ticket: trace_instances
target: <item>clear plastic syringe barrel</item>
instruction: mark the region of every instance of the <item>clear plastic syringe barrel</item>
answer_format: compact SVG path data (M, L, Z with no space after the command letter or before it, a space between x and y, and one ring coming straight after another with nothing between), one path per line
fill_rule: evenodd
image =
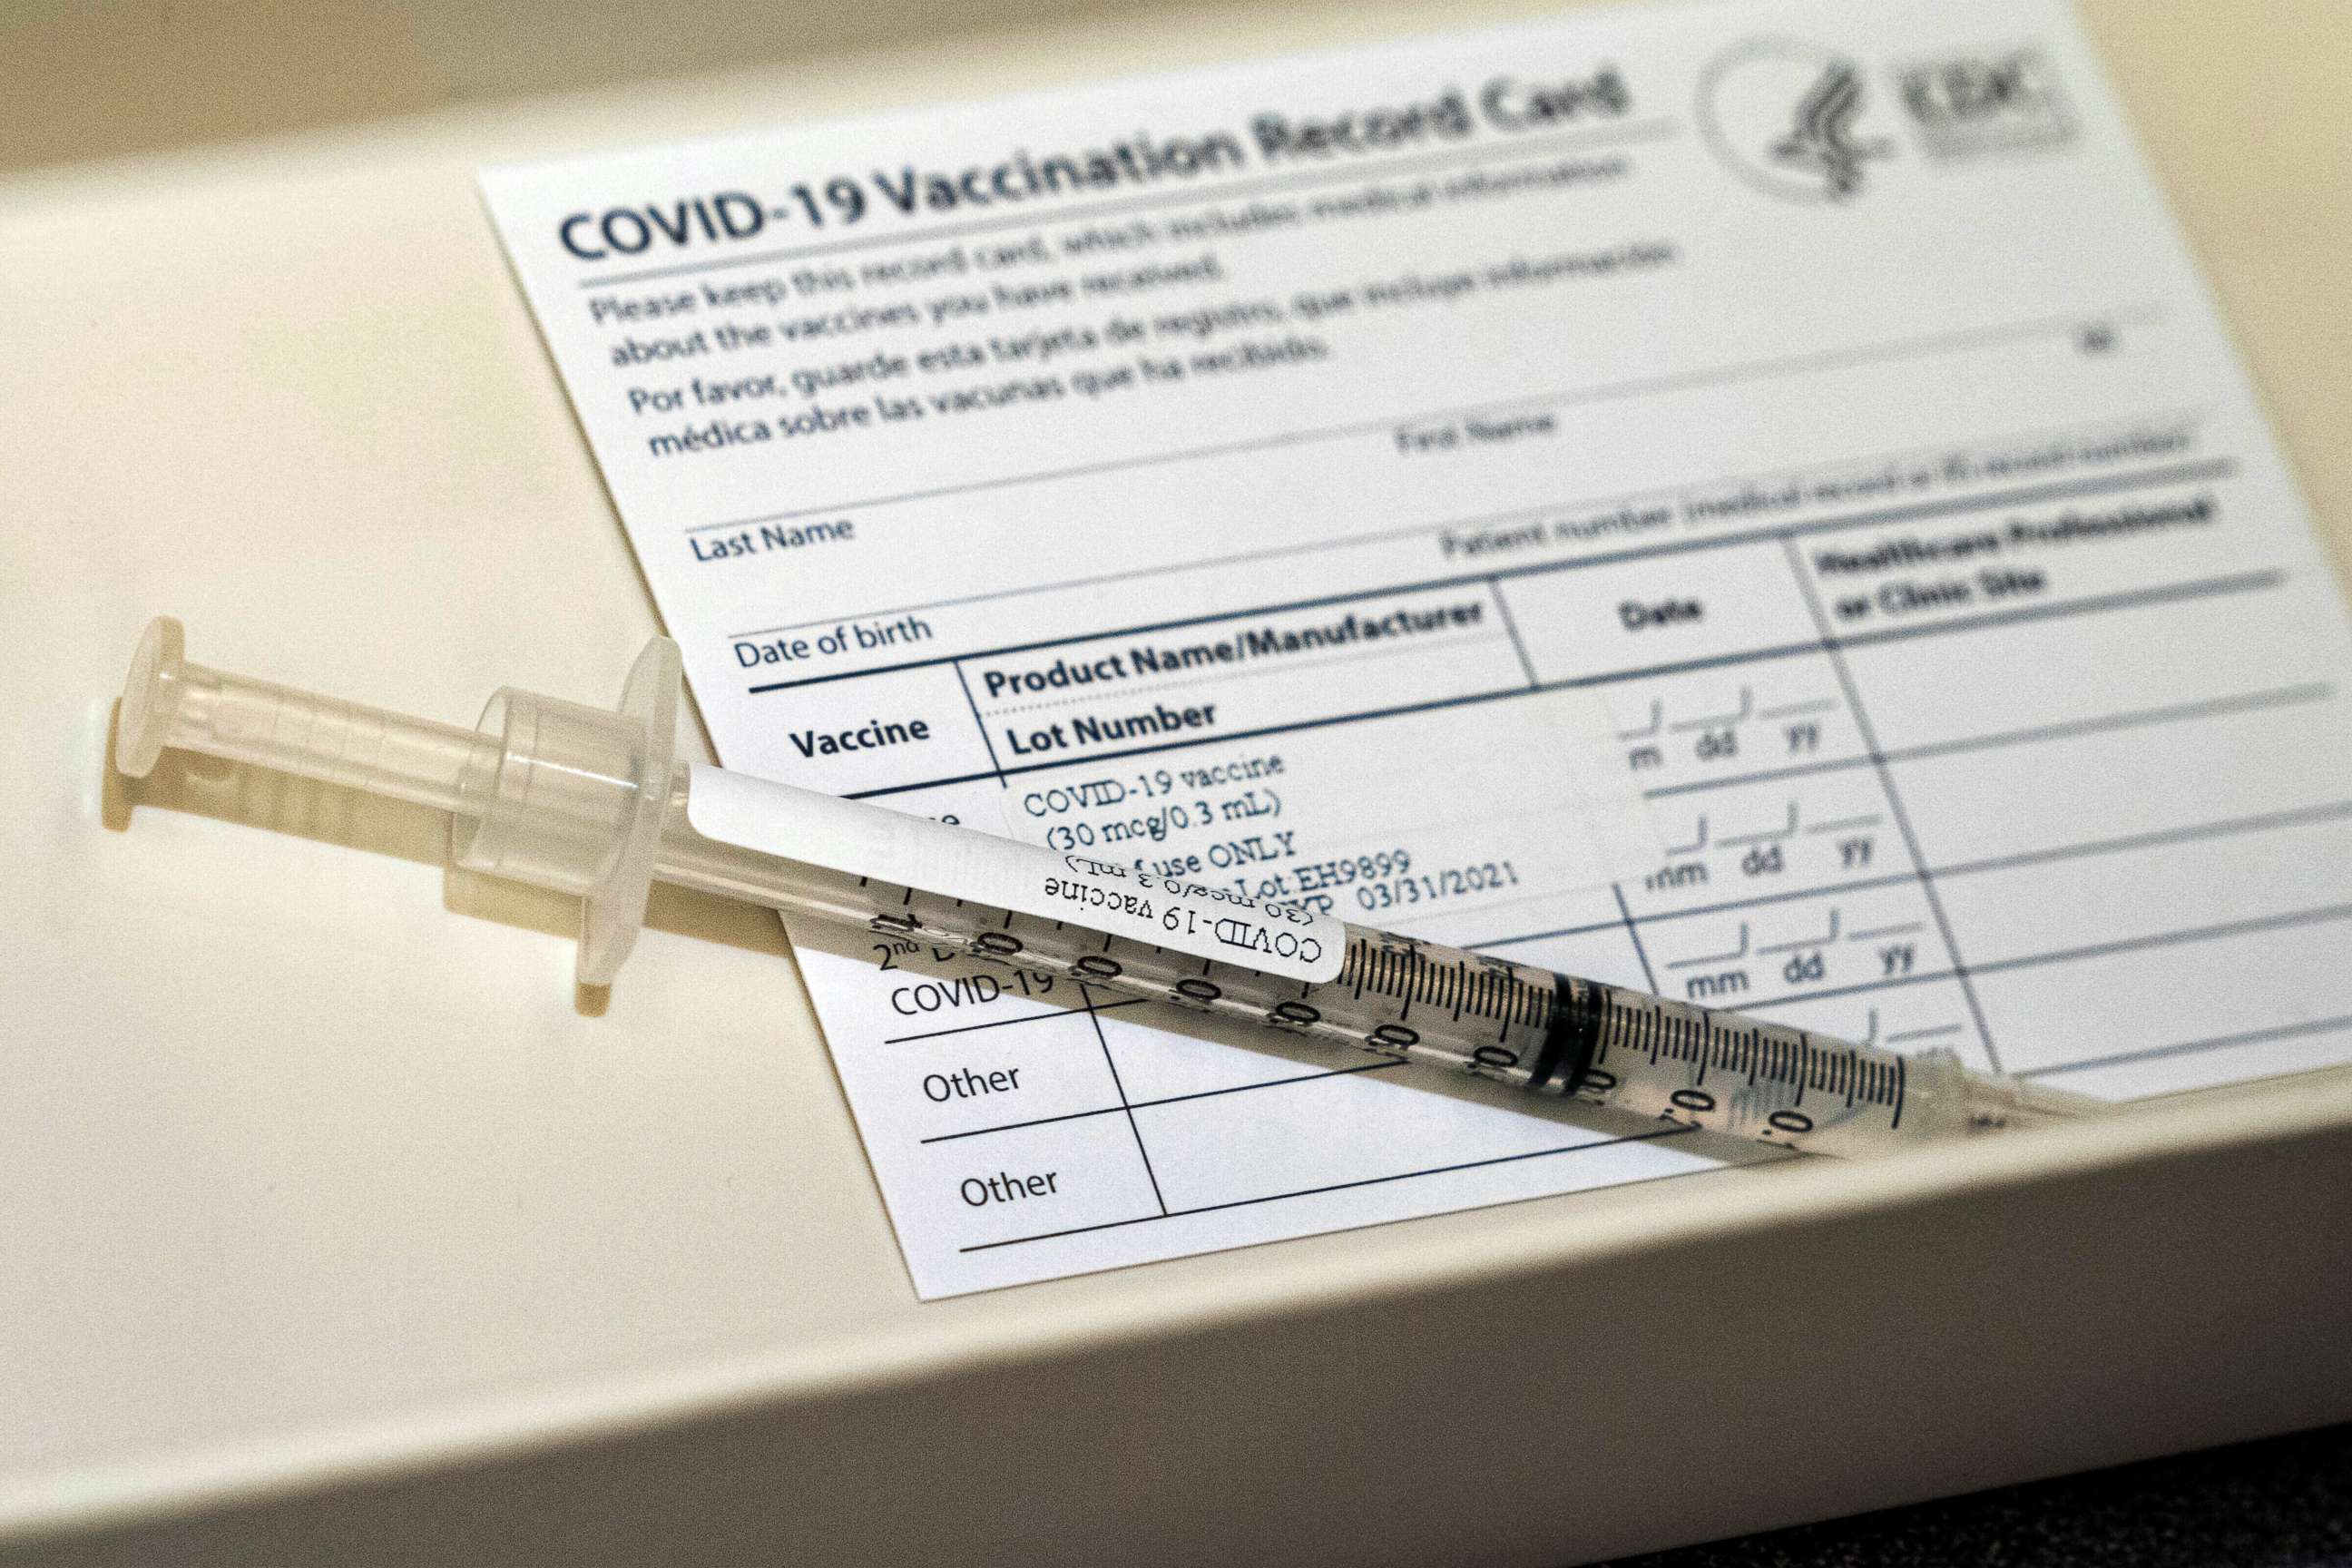
M1084 927L836 872L703 837L688 824L688 770L677 769L654 872L656 879L994 963L1011 963L1101 989L1392 1058L1437 1065L1519 1088L1814 1152L1856 1156L1958 1135L1970 1127L1969 1076L1948 1052L1909 1058L1754 1019L1710 1011L1487 956L1349 925L1344 963L1336 980L1314 985L1165 949Z
M186 663L177 622L152 625L133 660L118 720L117 763L127 774L145 774L167 745L249 763L449 811L453 858L467 867L583 897L578 975L583 984L607 984L632 947L655 879L997 963L1012 962L1082 984L1401 1059L1429 1062L1520 1088L1815 1152L1859 1156L1980 1128L2041 1121L2096 1109L2080 1098L1967 1071L1948 1052L1906 1058L1747 1016L1717 1013L1498 959L1349 925L1337 978L1307 984L1086 928L831 870L698 835L688 817L693 773L671 761L680 666L676 644L656 638L635 664L615 711L505 689L495 696L476 731L418 720Z
M617 710L601 710L507 688L494 695L478 729L462 729L211 668L185 660L184 630L176 620L161 616L149 626L133 657L117 716L115 763L127 776L145 776L167 748L196 752L450 812L452 858L466 868L582 897L583 903L576 973L583 984L609 984L634 944L642 919L674 746L680 663L675 643L656 638L633 668Z

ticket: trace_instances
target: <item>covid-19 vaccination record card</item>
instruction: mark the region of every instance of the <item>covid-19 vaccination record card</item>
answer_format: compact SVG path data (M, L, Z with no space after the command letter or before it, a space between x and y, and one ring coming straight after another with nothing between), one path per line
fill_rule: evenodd
M2074 18L2056 0L1763 0L1634 9L985 104L955 104L486 173L489 206L729 767L1642 989L2123 1099L2352 1061L2352 646L2342 593L2201 279ZM801 964L919 1293L931 1297L1714 1166L1726 1153L1666 1128L1441 1086L1387 1060L1223 1039L1017 966L945 962L880 935L793 929ZM1606 866L1556 852L1612 812Z

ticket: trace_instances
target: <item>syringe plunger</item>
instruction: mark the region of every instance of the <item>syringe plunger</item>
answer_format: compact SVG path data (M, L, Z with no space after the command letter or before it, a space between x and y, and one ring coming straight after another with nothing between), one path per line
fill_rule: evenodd
M179 624L163 617L142 638L122 696L117 766L142 776L166 746L197 751L449 811L452 858L467 868L582 896L584 910L575 973L583 984L608 984L633 946L654 878L992 962L1011 960L1072 982L1402 1059L1432 1062L1504 1083L1811 1152L1852 1155L2100 1109L2096 1101L1968 1070L1950 1051L1907 1057L1543 970L1161 881L1162 896L1223 900L1211 917L1245 908L1272 921L1320 920L1334 968L1301 974L1184 944L1172 925L1115 935L1081 904L1041 913L1011 893L970 897L925 878L962 862L1024 856L1030 887L1134 874L777 785L675 765L673 752L681 667L677 645L656 637L638 658L614 712L506 688L494 695L474 731L413 719L187 664ZM698 832L696 777L713 789L773 791L775 841ZM938 853L891 878L842 842L864 858L917 839ZM836 858L823 858L814 842L830 831Z
M116 766L128 776L145 776L167 747L193 751L451 812L451 855L458 865L584 898L576 973L583 985L609 984L631 950L642 920L670 783L680 664L676 644L655 638L632 671L616 712L510 689L494 694L477 730L464 730L209 668L185 660L184 627L173 617L158 617L142 637L127 679L117 721Z

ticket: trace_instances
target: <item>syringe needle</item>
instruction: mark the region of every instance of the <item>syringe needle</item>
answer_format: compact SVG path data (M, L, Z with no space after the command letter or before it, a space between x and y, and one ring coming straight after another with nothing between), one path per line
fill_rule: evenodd
M656 638L638 659L616 712L502 689L474 731L408 718L187 664L176 621L153 623L135 657L121 705L116 761L124 773L144 774L166 747L194 750L448 810L453 858L465 867L582 896L581 983L608 984L633 946L651 879L658 879L1264 1028L1451 1068L1515 1087L1814 1152L1854 1155L2102 1109L2100 1102L1970 1070L1949 1050L1910 1057L1339 921L1331 916L964 830L875 806L673 759L680 658L675 643Z

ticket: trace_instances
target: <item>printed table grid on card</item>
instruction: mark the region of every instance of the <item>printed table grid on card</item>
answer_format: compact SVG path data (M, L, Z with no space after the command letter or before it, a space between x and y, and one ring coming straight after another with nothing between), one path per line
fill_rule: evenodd
M2211 306L2072 20L2043 0L1969 8L1802 0L1774 9L1769 48L1731 8L1643 10L1311 59L490 173L488 199L729 766L1359 921L2110 1097L2158 1094L2352 1059L2352 646L2343 600ZM929 1297L1714 1166L1754 1153L1294 1044L1172 1029L1150 1008L853 932L792 932L919 1292ZM1983 124L1914 78L1998 70L2021 89ZM596 217L721 197L729 224L604 227ZM1111 161L1095 184L1021 175L1092 147ZM1801 113L1830 79L1852 120L1832 137Z

